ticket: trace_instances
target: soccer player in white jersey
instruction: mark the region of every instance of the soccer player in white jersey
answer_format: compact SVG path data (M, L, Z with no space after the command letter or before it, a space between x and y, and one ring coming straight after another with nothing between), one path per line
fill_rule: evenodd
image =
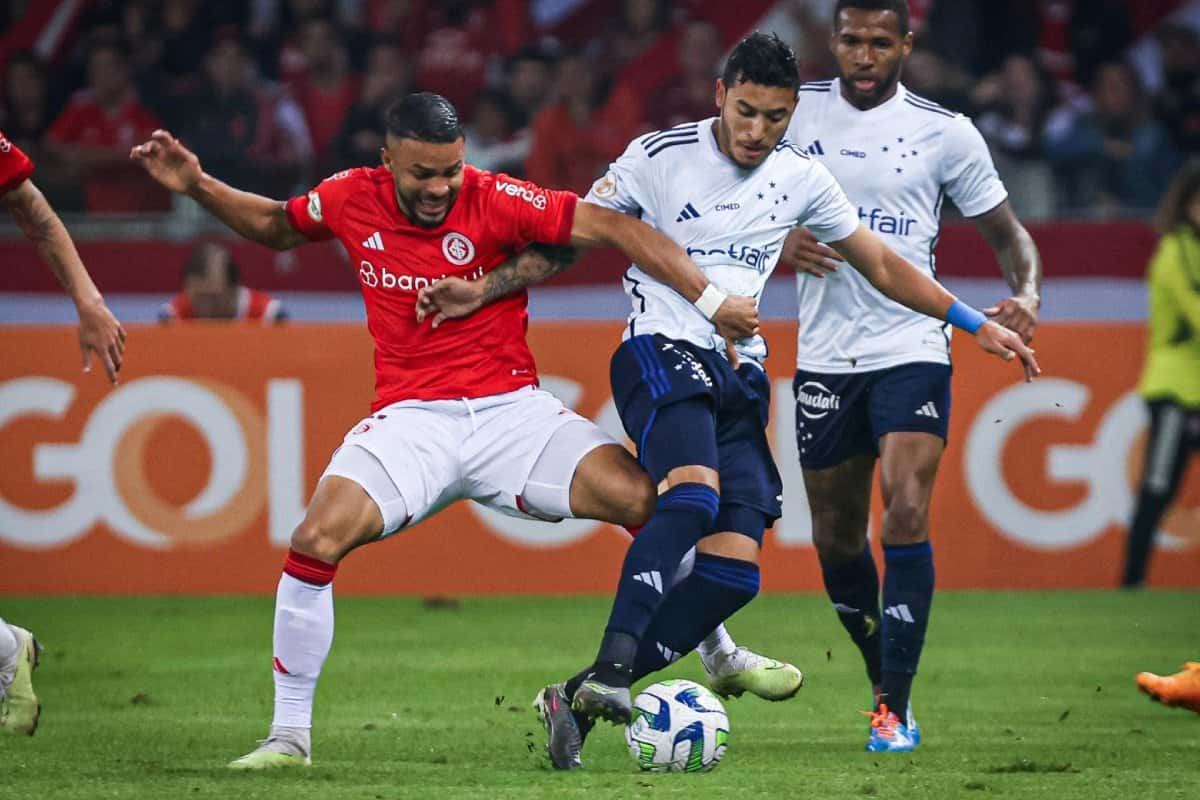
M706 635L755 596L759 587L759 551L764 531L779 517L782 487L766 438L770 386L762 367L767 345L758 334L736 342L740 363L728 360L725 340L682 297L634 263L623 280L634 309L611 367L614 401L626 431L660 493L653 516L628 549L607 627L594 662L570 680L544 688L541 703L554 765L578 766L578 750L593 718L628 722L631 683L693 650ZM798 80L794 54L777 37L754 32L735 47L715 88L719 116L637 138L592 188L587 200L636 216L681 244L711 282L711 302L720 302L724 291L759 298L792 226L806 224L896 302L971 330L984 349L1008 359L1020 358L1029 379L1037 372L1036 361L1018 336L960 302L937 283L887 248L861 221L826 168L782 138L795 105ZM456 316L477 306L486 287L443 281L422 294L445 315ZM697 549L690 576L671 585L670 577L691 547ZM465 306L449 307L466 294Z
M821 232L798 229L788 241L782 260L798 268L799 334L795 389L798 446L825 585L840 619L863 656L876 699L867 750L908 751L921 737L910 715L909 696L925 636L935 581L928 518L934 480L945 445L950 405L949 329L940 322L905 308L879 293L857 271L837 268L839 254L817 242ZM905 0L838 0L831 46L840 68L838 79L802 85L787 137L835 175L865 226L927 275L935 275L934 255L942 202L947 196L979 229L994 250L1013 295L985 313L1030 341L1037 322L1041 269L1038 250L1011 210L984 141L970 120L911 93L899 80L902 63L913 47ZM881 614L880 581L867 539L871 487L877 459L885 511L881 533L885 565Z

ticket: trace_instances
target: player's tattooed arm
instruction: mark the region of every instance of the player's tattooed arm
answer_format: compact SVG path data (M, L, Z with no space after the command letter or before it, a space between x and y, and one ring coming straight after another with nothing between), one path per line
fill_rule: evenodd
M995 321L1019 334L1027 344L1032 340L1038 321L1042 276L1042 264L1040 254L1033 238L1017 218L1007 200L994 209L971 219L995 252L1005 279L1012 292L1012 296L983 311Z
M433 316L433 327L439 326L444 320L466 317L476 312L480 308L514 292L544 281L568 268L577 260L578 254L575 248L535 243L490 271L482 280L470 281L455 277L445 278L419 291L416 307L417 322L423 322L426 317Z
M564 247L535 243L500 265L487 274L483 282L482 304L484 305L513 292L542 282L566 270L578 259L578 250L572 247Z
M115 383L122 363L126 332L111 312L87 271L66 228L40 190L28 179L3 196L3 203L24 235L37 249L41 258L51 270L74 302L79 319L78 338L83 360L83 371L90 371L93 354L100 361L110 382Z
M157 129L148 141L131 149L130 158L140 163L155 180L171 191L189 196L241 236L277 250L286 250L306 243L309 239L292 227L287 217L284 203L232 187L204 172L196 155L167 131Z

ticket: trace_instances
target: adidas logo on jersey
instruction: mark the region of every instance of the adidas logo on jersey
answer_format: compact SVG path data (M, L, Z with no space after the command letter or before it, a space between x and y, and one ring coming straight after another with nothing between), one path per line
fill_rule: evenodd
M805 150L810 155L818 156L826 154L818 138L812 142Z
M693 206L689 201L684 207L675 221L681 222L697 218L701 215Z
M385 250L382 240L380 232L376 231L362 243L364 248L381 251Z
M907 623L914 623L915 620L906 604L897 604L899 605L889 607L885 610L884 614Z
M663 591L663 587L660 572L656 570L652 571L638 573L633 576L633 580L644 583L653 588L661 595Z
M928 401L915 411L917 415L929 417L933 419L939 419L940 417L937 411L936 407L932 401Z

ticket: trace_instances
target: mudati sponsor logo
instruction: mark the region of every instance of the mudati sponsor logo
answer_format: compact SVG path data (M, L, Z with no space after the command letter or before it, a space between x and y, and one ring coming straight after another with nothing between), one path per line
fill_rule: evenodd
M832 411L837 411L840 407L840 395L834 393L827 387L818 381L809 381L802 384L797 390L797 403L802 414L809 419L822 419Z
M360 264L359 273L360 279L365 286L373 288L393 289L405 292L415 292L421 289L432 285L442 279L450 276L444 273L435 277L416 276L409 273L393 273L384 265L377 266L364 259ZM478 266L469 272L457 276L469 281L481 279L484 275L484 266Z
M904 211L900 212L898 216L879 208L866 209L860 206L858 210L858 215L861 221L873 231L884 234L890 234L900 236L909 236L916 219L906 216Z
M545 210L547 203L545 194L534 190L525 185L504 181L497 181L495 184L495 190L514 197L518 197L529 203L535 208L539 210Z
M688 257L707 256L720 256L762 271L773 263L771 258L772 252L769 247L760 248L752 246L734 243L724 248L719 247L710 249L688 247L687 251Z

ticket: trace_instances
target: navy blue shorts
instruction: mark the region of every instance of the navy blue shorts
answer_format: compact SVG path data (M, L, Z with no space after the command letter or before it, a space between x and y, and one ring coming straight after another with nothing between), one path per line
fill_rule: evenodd
M727 507L739 506L756 510L764 515L767 528L782 514L782 482L766 437L771 390L770 380L756 364L743 363L736 372L722 354L656 334L631 337L618 348L611 361L611 379L614 401L626 433L639 448L639 458L645 461L642 445L659 409L677 402L697 397L707 399L715 424L722 514L717 519L728 518Z
M860 373L814 373L798 370L793 381L793 393L796 398L796 431L800 463L804 469L822 469L834 466L858 455L878 455L878 440L887 433L914 431L931 433L946 440L950 411L951 367L944 364L917 362L880 370Z

